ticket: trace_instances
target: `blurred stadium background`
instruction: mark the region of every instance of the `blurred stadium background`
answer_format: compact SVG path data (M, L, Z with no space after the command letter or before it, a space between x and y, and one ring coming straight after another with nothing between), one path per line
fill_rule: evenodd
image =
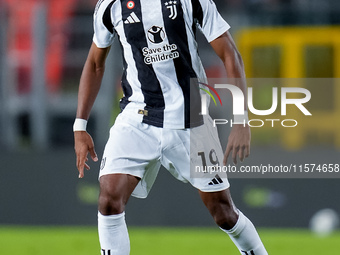
M10 237L9 226L75 226L95 227L96 221L96 204L98 193L97 173L99 166L91 163L92 168L83 180L78 180L75 164L72 127L76 110L78 81L92 38L92 15L96 0L51 0L47 1L31 0L0 0L0 160L1 164L0 185L0 229L5 228L4 235ZM318 78L320 82L312 87L311 109L316 113L311 120L293 130L274 129L270 128L253 129L253 144L251 156L246 164L282 164L339 163L340 131L340 68L340 1L333 0L216 0L217 7L232 27L232 32L244 60L247 78ZM238 207L251 218L257 227L269 229L289 229L292 237L304 230L307 236L311 217L321 209L330 208L340 214L340 204L337 197L340 192L337 178L310 178L306 175L298 178L236 178L230 180L234 199ZM192 187L175 181L166 171L161 171L155 186L146 200L130 199L127 212L127 223L133 227L213 227L214 223ZM95 138L98 155L102 152L110 126L119 110L117 100L120 96L119 80L121 72L121 56L119 44L115 43L108 59L108 65L100 94L92 112L88 130ZM209 77L224 77L223 66L200 35L200 52ZM270 107L271 91L265 86L258 86L259 107ZM323 241L311 239L316 244L327 246ZM313 251L305 254L322 254ZM270 242L271 235L264 235ZM187 252L182 254L199 254Z

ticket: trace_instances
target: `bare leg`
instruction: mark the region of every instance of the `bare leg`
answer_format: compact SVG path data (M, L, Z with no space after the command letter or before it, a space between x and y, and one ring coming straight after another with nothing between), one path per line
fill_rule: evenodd
M203 202L208 209L210 213L213 217L217 225L222 228L228 230L232 228L236 223L238 219L238 214L231 197L230 190L226 189L227 190L216 192L205 192L199 191L200 196Z
M100 191L98 209L98 230L101 249L101 253L104 255L129 255L130 251L130 244L129 237L125 220L125 207L129 198L139 181L139 179L133 176L124 174L112 174L108 175L105 175L100 178Z
M122 213L125 209L125 205L126 205L134 189L137 185L139 181L137 177L125 174L108 174L110 175L105 175L100 178L100 192L98 205L98 209L101 214L105 215L109 215Z
M230 193L230 189L225 189L227 190L216 192L199 192L202 200L210 212L214 219L216 223L224 232L228 234L231 239L238 248L241 254L246 255L266 255L268 254L254 226L251 221L238 210L234 205Z

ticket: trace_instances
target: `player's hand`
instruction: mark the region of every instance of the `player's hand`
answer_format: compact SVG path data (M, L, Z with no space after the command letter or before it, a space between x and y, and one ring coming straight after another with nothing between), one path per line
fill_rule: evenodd
M244 158L248 157L250 153L250 145L251 135L250 128L248 125L244 126L240 124L235 124L237 125L233 125L231 132L229 136L227 145L226 150L224 155L223 164L226 165L230 153L232 153L232 157L234 165L235 164L237 164L237 155L241 163L244 159Z
M94 148L94 143L92 137L85 131L75 131L74 134L75 147L75 151L77 159L76 163L79 173L79 178L83 178L84 176L84 169L85 167L88 171L90 169L89 165L86 163L88 160L88 153L90 153L90 155L93 161L96 162L98 161L98 158Z

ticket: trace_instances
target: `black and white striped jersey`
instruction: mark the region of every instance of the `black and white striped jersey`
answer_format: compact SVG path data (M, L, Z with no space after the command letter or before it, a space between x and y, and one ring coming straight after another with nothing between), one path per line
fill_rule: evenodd
M199 81L206 82L206 75L199 57L195 35L198 28L210 42L215 39L230 28L228 24L219 14L213 0L100 0L97 4L94 15L94 42L100 49L110 46L117 34L122 48L124 70L121 83L123 88L124 96L121 101L121 107L130 117L158 127L178 129L200 126L203 122L202 117L199 113L201 103L199 87L190 85L191 78L195 78Z

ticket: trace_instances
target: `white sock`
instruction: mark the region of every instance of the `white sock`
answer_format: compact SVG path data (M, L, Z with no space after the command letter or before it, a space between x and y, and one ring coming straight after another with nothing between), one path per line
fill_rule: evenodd
M268 254L254 226L250 220L239 210L239 217L237 222L233 228L229 230L220 229L229 235L231 239L243 255L268 255Z
M121 213L121 214L105 216L98 212L98 228L99 238L101 249L101 255L129 255L130 251L130 244L128 232L125 220L125 212Z

